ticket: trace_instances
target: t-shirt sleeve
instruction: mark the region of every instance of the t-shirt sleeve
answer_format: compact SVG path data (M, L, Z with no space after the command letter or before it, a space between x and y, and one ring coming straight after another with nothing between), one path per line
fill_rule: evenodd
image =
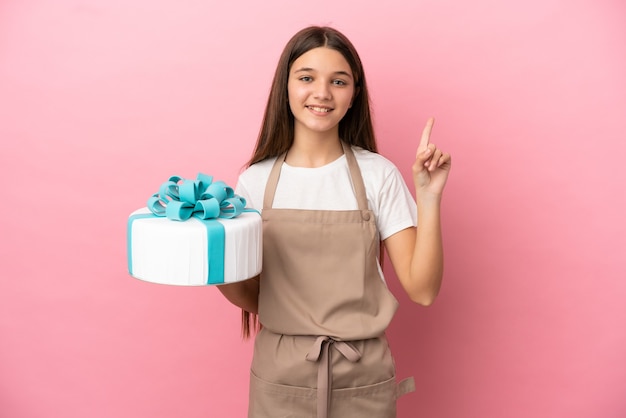
M235 190L235 194L245 199L246 201L246 207L253 208L254 208L251 195L250 194L245 186L244 182L240 176L236 185Z
M417 210L415 201L397 167L393 166L389 171L380 190L379 197L378 225L381 241L400 231L409 227L417 226Z
M265 187L270 170L273 165L273 159L271 160L265 160L249 167L240 174L235 189L236 194L246 199L246 207L255 209L261 211L263 206L263 202Z

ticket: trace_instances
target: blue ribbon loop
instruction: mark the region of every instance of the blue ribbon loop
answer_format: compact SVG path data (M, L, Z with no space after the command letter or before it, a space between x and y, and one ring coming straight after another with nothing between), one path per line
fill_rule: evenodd
M193 216L203 220L219 218L233 218L245 211L246 201L243 197L236 195L231 187L222 181L213 181L213 177L199 172L196 180L187 180L177 176L172 176L160 186L159 191L148 199L147 206L154 215L177 221L185 221Z

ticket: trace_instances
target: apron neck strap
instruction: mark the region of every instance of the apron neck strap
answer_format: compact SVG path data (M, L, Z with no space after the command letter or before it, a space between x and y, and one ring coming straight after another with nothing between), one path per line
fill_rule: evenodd
M342 145L347 162L358 205L359 211L368 210L368 205L366 192L361 172L353 152L352 147L348 144L342 141Z
M272 208L274 198L282 165L285 160L287 152L285 152L279 156L278 156L273 166L268 179L264 195L263 209L267 209Z

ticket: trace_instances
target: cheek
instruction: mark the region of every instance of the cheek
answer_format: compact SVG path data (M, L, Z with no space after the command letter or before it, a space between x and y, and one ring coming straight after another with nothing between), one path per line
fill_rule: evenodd
M291 112L292 115L295 115L295 111L293 102L290 96L289 100L290 99L288 103L289 104L289 108Z
M351 107L354 100L355 99L354 90L350 90L352 91L346 91L342 98L343 101L347 106L349 108Z
M288 98L290 103L299 100L302 96L303 94L302 89L299 89L290 84L288 84L288 90L287 88Z
M294 105L293 104L296 100L296 96L294 90L291 86L288 86L287 93L287 97L290 108Z

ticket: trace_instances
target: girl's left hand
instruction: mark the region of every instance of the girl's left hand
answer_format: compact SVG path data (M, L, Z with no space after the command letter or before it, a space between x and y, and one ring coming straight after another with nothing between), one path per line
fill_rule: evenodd
M445 186L451 166L451 155L443 152L430 142L430 137L435 118L429 118L425 127L417 150L415 162L412 167L413 177L416 189L417 199L433 196L440 197Z

